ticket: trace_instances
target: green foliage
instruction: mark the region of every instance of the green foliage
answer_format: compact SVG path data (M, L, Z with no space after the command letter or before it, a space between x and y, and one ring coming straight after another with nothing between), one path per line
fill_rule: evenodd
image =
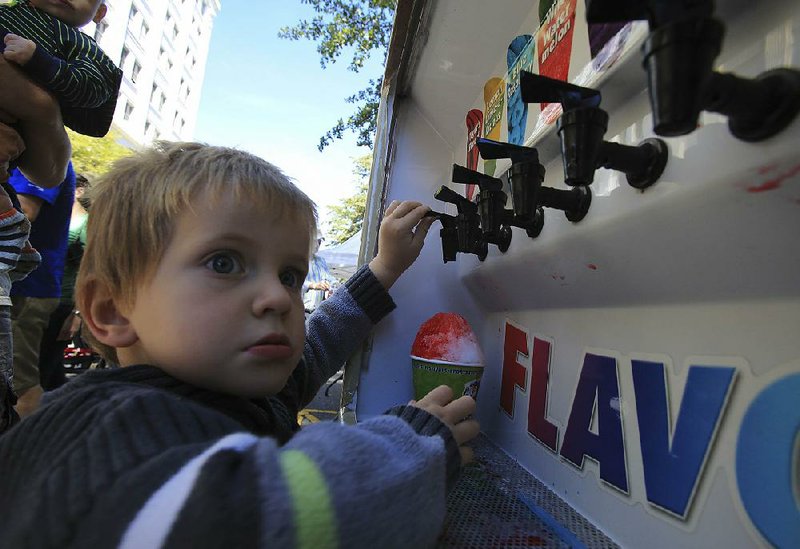
M294 27L282 27L278 37L293 40L307 39L317 43L317 50L320 55L320 64L324 68L330 63L335 63L345 50L352 51L352 57L347 69L357 72L362 69L366 60L377 50L385 57L391 35L394 13L398 0L301 0L302 3L309 4L317 14L312 20L302 20ZM357 144L372 148L376 124L382 77L370 80L368 87L346 98L347 102L356 105L356 111L346 119L339 119L335 126L320 138L318 147L321 151L335 139L341 139L345 131L350 130L357 134Z
M104 138L95 138L86 136L67 130L72 146L72 161L75 171L91 178L101 175L108 171L113 163L120 158L131 155L134 151L124 146L119 143L120 135L114 130L110 131Z
M372 161L372 154L370 153L355 160L353 172L359 180L356 192L343 200L337 205L328 207L329 216L327 238L335 245L343 242L359 231L362 227L365 215L369 178Z

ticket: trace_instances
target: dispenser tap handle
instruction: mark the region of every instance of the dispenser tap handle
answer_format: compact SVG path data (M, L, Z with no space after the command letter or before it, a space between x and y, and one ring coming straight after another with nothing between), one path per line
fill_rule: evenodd
M587 0L586 17L588 23L603 23L639 20L648 20L651 30L662 25L679 21L711 17L714 10L714 2L710 0Z
M523 162L539 162L539 157L537 149L509 143L500 142L481 137L476 140L476 144L482 157L487 160L505 158L510 158L512 163Z
M453 183L472 184L477 184L481 191L499 191L503 189L503 182L499 179L464 167L457 164L453 164L452 179Z
M456 205L459 213L477 213L477 205L470 201L465 197L459 194L455 191L445 186L441 186L434 195L434 198L438 200Z
M520 71L520 85L522 100L526 103L539 103L543 102L552 103L561 103L565 112L578 107L599 107L601 100L601 95L599 91L594 89L580 86L526 71Z
M454 228L457 220L456 216L452 216L447 214L430 210L423 217L433 217L440 221L444 228Z

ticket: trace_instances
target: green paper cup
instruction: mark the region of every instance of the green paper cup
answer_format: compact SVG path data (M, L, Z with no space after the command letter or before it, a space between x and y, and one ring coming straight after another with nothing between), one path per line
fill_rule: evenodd
M454 399L467 395L477 398L480 381L484 368L483 364L463 364L422 358L411 355L412 369L412 376L415 400L421 399L433 389L441 385L449 385L453 391Z

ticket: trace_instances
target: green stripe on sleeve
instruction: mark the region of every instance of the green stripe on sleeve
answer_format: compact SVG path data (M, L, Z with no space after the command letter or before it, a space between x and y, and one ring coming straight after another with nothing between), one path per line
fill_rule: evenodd
M326 481L316 464L305 454L296 450L288 450L281 453L280 462L289 490L293 505L296 530L296 546L300 549L337 548L337 525Z

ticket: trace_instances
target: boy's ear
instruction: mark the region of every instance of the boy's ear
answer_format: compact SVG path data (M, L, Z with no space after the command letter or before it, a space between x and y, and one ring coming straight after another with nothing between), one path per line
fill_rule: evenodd
M97 24L104 18L107 12L107 7L104 1L99 6L93 18L93 22Z
M135 329L125 314L119 308L105 285L99 284L96 280L86 283L82 305L81 316L95 337L99 342L116 349L133 345L138 339Z

